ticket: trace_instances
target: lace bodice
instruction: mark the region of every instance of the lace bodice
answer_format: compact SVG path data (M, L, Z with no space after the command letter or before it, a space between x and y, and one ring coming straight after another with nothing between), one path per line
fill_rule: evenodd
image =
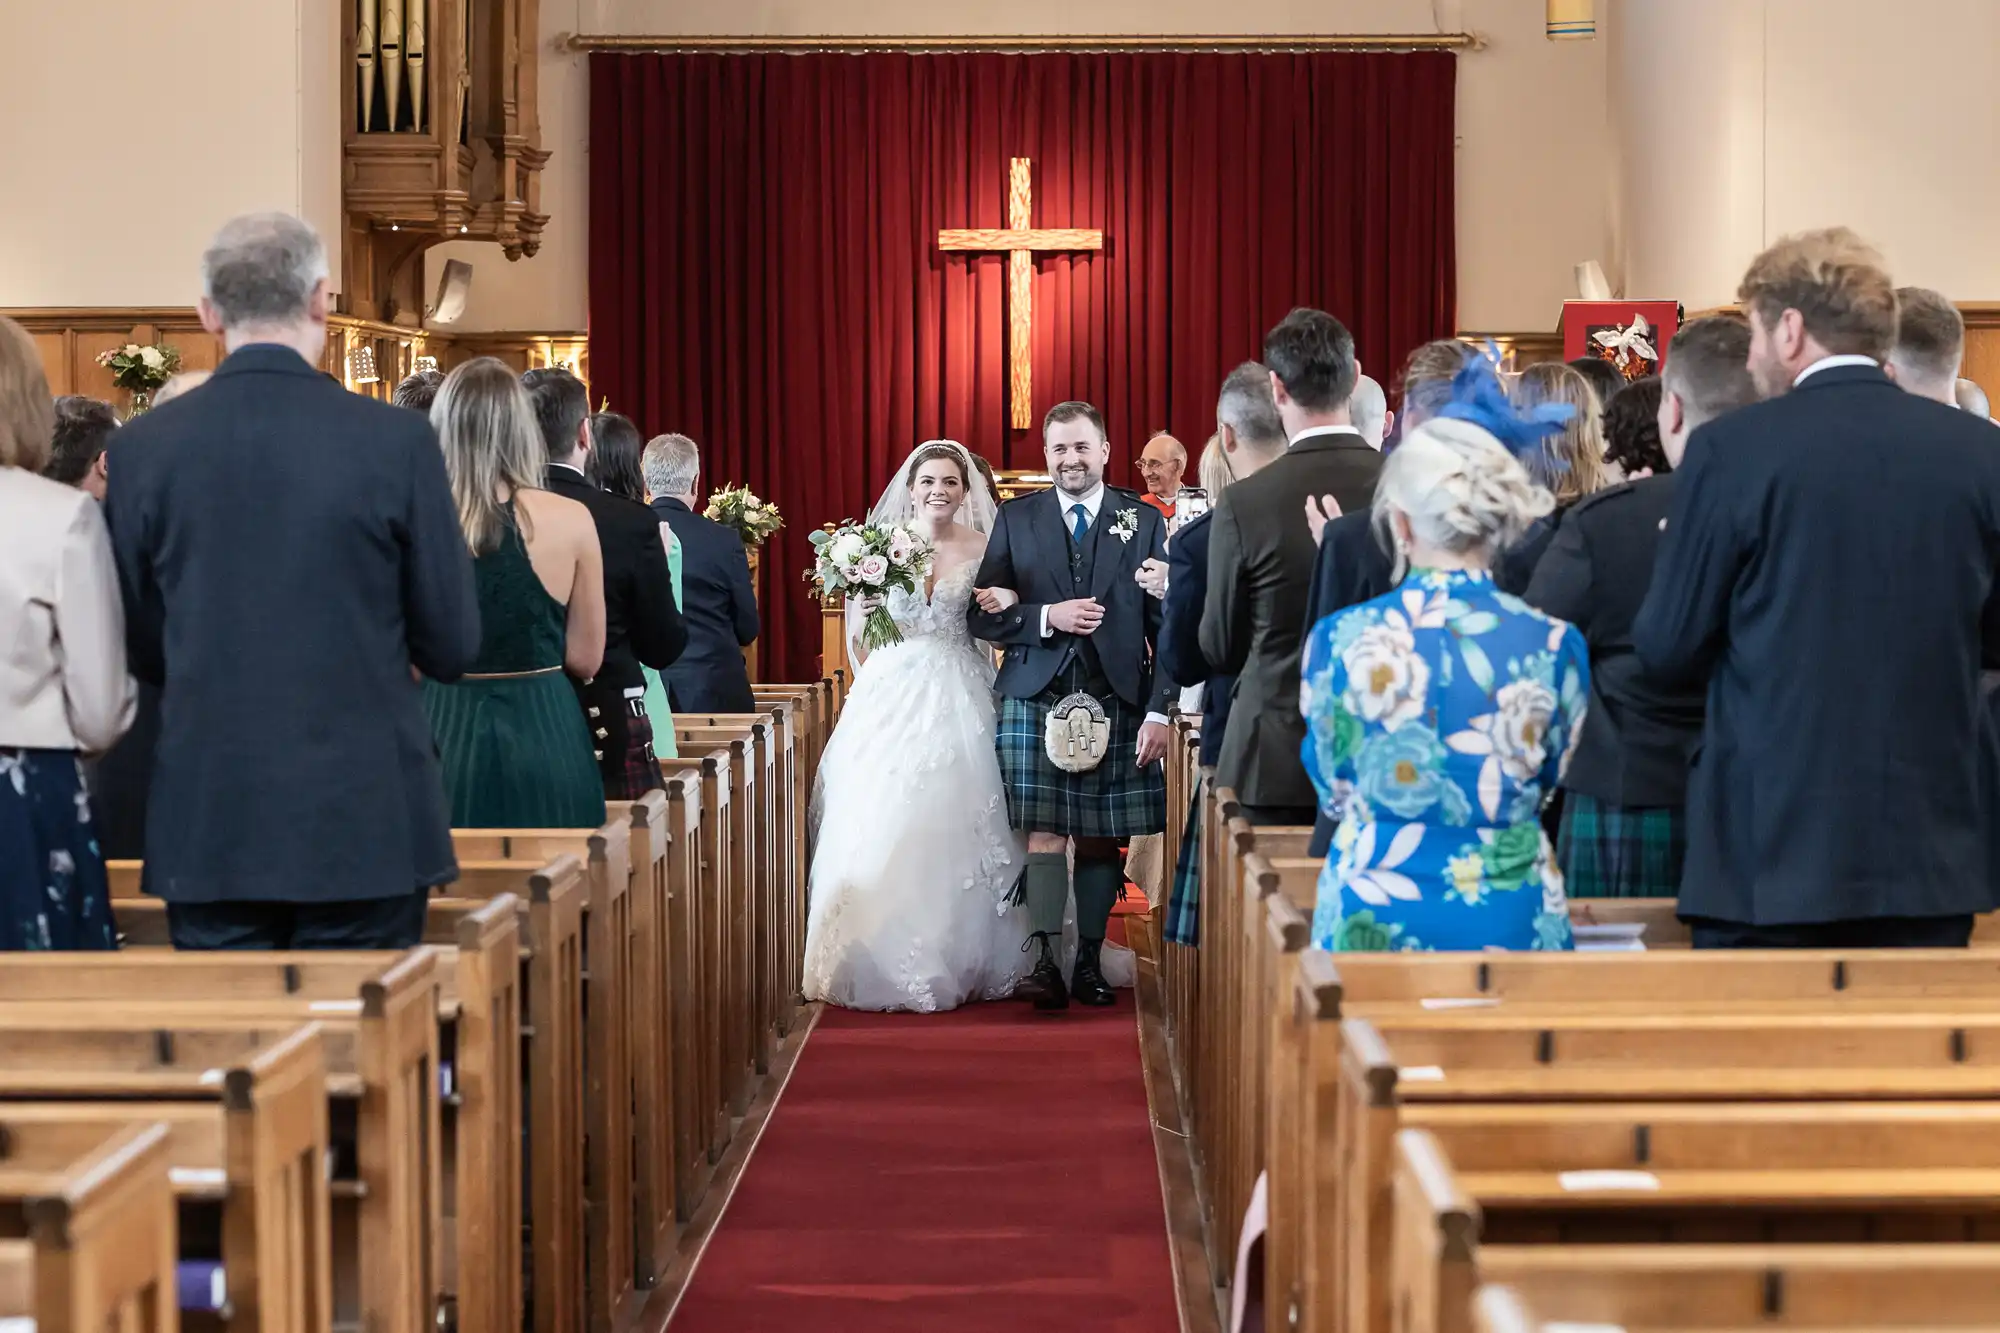
M913 594L894 589L887 595L886 606L907 640L937 638L952 646L969 646L971 642L967 619L969 601L973 590L977 561L967 561L947 571L938 579L929 602L923 598L921 588Z

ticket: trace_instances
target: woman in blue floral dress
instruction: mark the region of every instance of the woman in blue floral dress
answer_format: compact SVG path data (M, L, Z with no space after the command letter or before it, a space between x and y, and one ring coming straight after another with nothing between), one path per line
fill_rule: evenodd
M1565 764L1588 697L1588 654L1579 632L1494 588L1488 566L1552 502L1487 425L1525 439L1543 432L1488 403L1479 411L1430 421L1406 440L1385 464L1373 508L1377 524L1396 547L1400 587L1318 622L1302 653L1302 710L1310 728L1303 754L1323 808L1341 823L1319 883L1312 935L1315 946L1333 950L1568 949L1571 937L1561 876L1537 817Z

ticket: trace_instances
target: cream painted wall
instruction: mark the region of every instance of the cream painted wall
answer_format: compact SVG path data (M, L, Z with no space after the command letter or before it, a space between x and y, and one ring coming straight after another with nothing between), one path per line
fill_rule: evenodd
M0 51L0 173L9 200L0 210L0 306L190 305L199 294L198 256L217 225L231 215L263 208L302 212L323 228L339 274L337 21L333 0L209 0L181 6L118 5L115 20L101 4L9 0Z
M1607 32L1617 101L1621 188L1618 227L1627 294L1678 298L1694 309L1729 302L1748 260L1764 245L1789 232L1837 224L1851 225L1883 249L1898 280L1937 288L1962 301L2000 298L2000 256L1989 243L1990 221L2000 210L2000 98L1989 68L2000 43L2000 5L1990 0L1899 0L1892 10L1868 0L1612 0Z
M1501 331L1554 328L1576 262L1594 257L1611 265L1614 147L1606 107L1604 43L1546 41L1541 0L1241 0L1222 12L1213 0L675 0L542 0L544 46L541 82L543 141L555 153L543 176L543 203L552 217L539 256L510 265L493 245L453 244L430 252L432 288L444 258L464 258L475 265L473 287L460 329L475 330L581 330L586 322L587 61L555 49L555 38L567 32L756 35L973 35L1239 33L1397 33L1475 30L1492 44L1460 59L1458 172L1460 327Z

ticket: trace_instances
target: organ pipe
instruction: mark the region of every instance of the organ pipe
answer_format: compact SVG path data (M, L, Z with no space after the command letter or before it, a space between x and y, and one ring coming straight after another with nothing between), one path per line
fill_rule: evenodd
M404 0L381 0L381 25L380 48L386 98L387 128L392 133L398 129L404 68L403 37Z
M372 130L373 103L378 73L377 66L377 0L357 0L358 14L356 38L356 60L359 83L360 128L364 133Z

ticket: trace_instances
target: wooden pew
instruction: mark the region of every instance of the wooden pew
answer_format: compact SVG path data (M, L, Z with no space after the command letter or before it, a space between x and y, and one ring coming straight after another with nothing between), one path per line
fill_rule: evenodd
M738 809L750 817L739 830L747 852L748 878L742 904L740 945L745 968L740 988L749 997L748 1027L741 1036L749 1069L758 1077L768 1073L778 1034L789 1024L790 998L797 987L782 973L789 871L781 846L792 824L790 760L784 756L785 739L774 717L756 714L719 715L676 723L677 743L685 754L699 754L712 746L733 746L748 735L743 750L746 773L754 776L744 789ZM747 1108L747 1099L731 1107L740 1116Z
M2000 1014L1856 1013L1832 1025L1824 1014L1657 1014L1577 1013L1538 1015L1473 1010L1389 1015L1343 1023L1343 1060L1333 1147L1337 1159L1330 1273L1342 1293L1347 1329L1386 1333L1391 1324L1391 1294L1380 1282L1392 1259L1392 1153L1407 1104L1520 1100L1636 1101L1922 1097L1990 1097L2000 1093Z
M1970 1132L1954 1132L1950 1108L1909 1108L1905 1114L1807 1107L1707 1130L1652 1117L1599 1121L1604 1129L1681 1129L1671 1163L1656 1161L1614 1183L1609 1176L1588 1181L1568 1163L1618 1155L1577 1153L1531 1120L1456 1125L1454 1155L1430 1130L1404 1130L1394 1140L1393 1267L1385 1276L1398 1333L1473 1333L1472 1297L1484 1272L1501 1280L1535 1272L1534 1249L1576 1239L1611 1243L1748 1241L1766 1243L1983 1241L1990 1262L2000 1245L2000 1179L1989 1114ZM1785 1165L1765 1168L1754 1159L1761 1148ZM1989 1327L1998 1286L1984 1289ZM1587 1137L1596 1126L1575 1124Z
M177 1200L221 1205L220 1254L232 1317L258 1333L328 1333L333 1324L330 1201L326 1166L328 1141L325 1062L319 1025L311 1022L277 1039L221 1071L219 1102L0 1102L0 1162L147 1121L165 1126L170 1179Z
M1772 1012L1839 1015L1873 1010L1993 1007L2000 994L2000 960L1965 951L1810 952L1718 955L1685 951L1635 954L1331 955L1309 950L1299 956L1297 986L1279 1016L1290 1032L1273 1040L1273 1059L1299 1063L1296 1104L1273 1106L1273 1115L1310 1130L1306 1134L1273 1132L1306 1158L1298 1167L1270 1172L1271 1231L1266 1248L1268 1298L1278 1311L1297 1305L1300 1327L1319 1330L1339 1328L1340 1311L1330 1304L1339 1252L1336 1237L1343 1143L1339 1104L1342 1019L1354 1015L1476 1012L1561 1013L1582 1008L1599 1013ZM1274 1068L1272 1087L1283 1080Z
M439 1004L438 955L422 948L407 955L239 954L19 955L0 971L0 1028L9 1058L0 1068L0 1098L151 1098L212 1100L226 1094L225 1069L310 1018L325 1028L329 1097L353 1106L360 1195L352 1228L335 1239L336 1252L358 1255L360 1315L388 1333L418 1333L434 1326L443 1273L437 1015ZM136 1013L126 997L137 994L149 1002Z
M1687 948L1691 946L1691 929L1677 917L1678 900L1669 898L1594 899L1574 898L1568 903L1573 924L1633 926L1643 926L1642 940L1647 950ZM2000 913L1989 913L1976 919L1972 943L1981 946L2000 944Z
M1632 1333L1699 1330L1992 1328L1994 1294L2000 1290L2000 1245L1856 1245L1809 1245L1484 1247L1479 1265L1488 1279L1473 1298L1472 1324L1477 1333L1541 1333L1583 1325L1624 1328Z
M176 1333L179 1327L176 1270L178 1239L175 1205L169 1181L166 1126L140 1122L105 1129L87 1147L67 1142L19 1144L0 1161L0 1201L19 1209L25 1225L26 1243L0 1243L0 1288L9 1296L0 1316L31 1318L37 1333Z
M440 1067L452 1070L453 1086L444 1094L442 1115L445 1224L451 1232L443 1289L461 1322L517 1317L524 1298L519 1264L501 1261L514 1252L509 1238L521 1234L524 1214L519 1185L523 1135L521 1036L526 1014L522 983L522 925L547 912L550 882L544 877L541 902L517 912L518 899L509 892L492 901L432 900L426 942L438 945ZM115 908L122 932L164 945L163 905L149 899L120 900ZM317 995L298 1013L325 1016L344 1004L351 1011L361 1002ZM310 954L320 960L359 958L364 968L376 968L393 954ZM537 1160L556 1160L556 1144L544 1138ZM533 876L524 874L517 886L534 899Z
M752 946L755 896L769 878L758 871L762 759L753 725L698 740L676 728L682 756L670 762L680 772L700 772L705 811L715 812L708 825L718 842L715 892L700 903L706 918L699 926L714 973L702 977L710 1035L715 1039L714 1088L722 1097L710 1153L715 1158L733 1131L732 1118L746 1113L758 1062L756 968Z

